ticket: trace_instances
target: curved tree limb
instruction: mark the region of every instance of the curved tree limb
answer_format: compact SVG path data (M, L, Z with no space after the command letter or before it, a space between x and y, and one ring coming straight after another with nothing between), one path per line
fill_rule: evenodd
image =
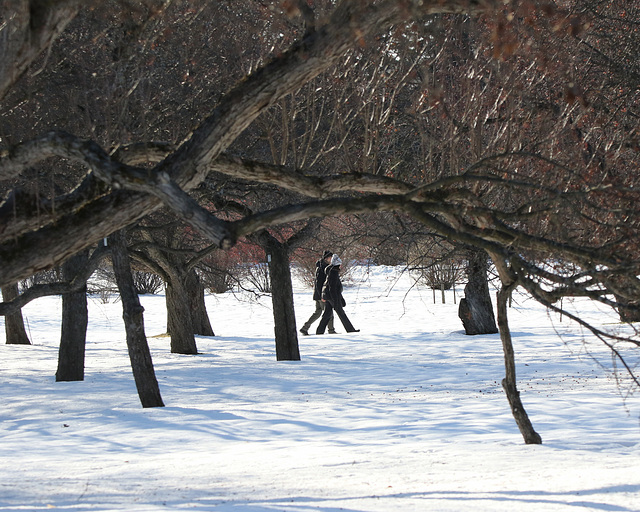
M448 12L481 12L500 4L493 0L482 2L462 0L415 0L400 3L394 0L385 0L377 3L344 1L340 3L327 23L309 34L291 49L258 70L224 96L216 109L201 125L187 142L159 164L147 175L160 175L164 173L187 193L206 177L214 161L261 112L278 100L301 86L330 67L366 36L387 29L397 23L429 14ZM109 194L89 203L78 212L71 212L38 230L14 236L0 245L0 266L3 270L1 281L9 283L60 263L73 254L92 245L98 240L154 211L162 204L158 198L142 192L115 190ZM112 170L112 160L106 167ZM223 237L218 243L225 243Z
M346 173L320 177L305 175L298 171L279 165L267 164L222 154L211 164L211 170L227 176L244 180L276 185L305 196L324 199L339 193L351 192L355 191L365 193L382 193L392 195L404 194L414 190L413 186L400 180L378 175L359 173Z
M110 254L110 248L101 244L92 254L85 265L78 272L71 281L39 284L33 286L29 288L12 301L0 303L0 316L3 316L18 312L24 306L35 299L46 296L59 295L80 290L85 286L87 281L96 269L104 257Z

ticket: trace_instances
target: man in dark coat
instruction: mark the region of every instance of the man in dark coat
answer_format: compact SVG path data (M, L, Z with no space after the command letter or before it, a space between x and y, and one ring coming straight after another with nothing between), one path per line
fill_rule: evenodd
M313 298L316 304L316 308L314 312L301 328L300 331L305 336L309 334L308 330L313 322L320 318L325 308L325 304L321 299L322 290L326 277L325 271L330 262L333 255L331 251L325 250L323 256L323 257L316 262L316 271ZM332 313L328 323L329 334L335 334L333 319L333 315Z
M343 309L346 303L342 295L343 287L339 277L341 262L340 258L334 254L331 260L331 265L326 268L326 279L322 291L322 300L325 304L324 312L315 334L323 334L335 310L344 327L347 332L359 332L359 330L354 328Z

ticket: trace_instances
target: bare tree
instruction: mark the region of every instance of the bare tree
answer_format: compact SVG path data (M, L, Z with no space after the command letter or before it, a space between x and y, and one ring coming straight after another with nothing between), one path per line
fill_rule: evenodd
M56 373L56 381L79 381L84 380L86 336L88 321L87 294L86 280L85 284L77 289L62 295L62 313L61 336L58 361L58 367ZM80 268L88 264L89 256L88 251L84 251L66 260L62 267L62 278L70 282L75 278Z
M614 89L592 90L592 100L569 78L597 74L603 84L611 71L577 60L585 25L573 13L532 2L513 3L452 0L329 3L328 16L323 22L304 14L305 32L288 31L292 42L282 43L271 60L264 63L249 51L245 78L214 102L198 126L150 168L118 160L97 136L87 140L68 132L56 131L39 136L32 134L6 145L0 159L0 180L14 180L46 158L56 157L91 169L76 185L46 198L14 191L0 209L0 285L4 286L57 265L106 236L166 206L217 247L230 247L241 237L288 223L329 216L395 212L413 219L438 237L488 253L499 271L502 288L500 305L510 290L521 285L536 299L554 309L562 296L584 296L613 307L633 307L640 294L638 259L638 213L637 155L625 124L634 118L616 105L635 112L635 96L608 98ZM396 51L388 38L396 32L408 34L428 25L428 33L412 40L419 58L410 74L388 70L416 94L412 103L398 103L402 95L377 96L351 111L367 129L353 132L344 124L331 129L338 151L325 151L335 159L320 162L308 157L282 158L277 163L307 164L307 168L286 167L250 157L234 144L270 106L291 109L290 94L299 91L316 77L342 63L349 71L368 61L367 54L378 49L388 57ZM239 217L211 213L191 194L211 173L244 181L247 189L265 183L297 195L291 204L273 204ZM519 401L506 316L497 311L507 368L505 384L512 410L527 442L539 442ZM441 30L448 18L424 18L441 13L463 13L479 21L477 31ZM455 61L445 61L438 49L459 47ZM370 72L366 76L381 87L387 73ZM573 315L605 341L611 336ZM636 337L615 340L635 348L640 344ZM358 144L366 148L367 160L351 150ZM154 151L159 144L142 144L137 150ZM7 69L19 69L14 57L8 58ZM473 55L476 65L464 64L463 55ZM384 132L388 126L400 129L398 137ZM239 6L265 7L263 1ZM401 144L399 138L416 141L415 145ZM116 58L127 50L118 44ZM621 350L612 353L624 364ZM631 368L627 367L635 383L640 385ZM50 3L52 10L67 4ZM340 115L328 118L339 124ZM296 132L287 128L279 136Z
M465 287L465 297L461 299L458 313L463 323L467 335L498 333L498 329L496 325L488 284L487 272L489 263L489 258L486 252L472 248L467 250L468 272L468 281Z
M146 222L135 229L135 238L140 241L132 243L132 253L137 260L163 277L165 284L167 311L167 331L171 338L171 349L172 353L197 354L195 334L213 337L214 333L204 304L204 290L195 269L199 262L211 249L200 241L193 242L193 235L180 223L172 222L161 224L157 214L150 224Z
M141 305L134 286L129 257L127 252L124 233L118 232L109 238L112 249L112 259L122 301L127 345L135 382L141 402L143 407L160 407L164 406L155 374L144 328L143 313L144 309Z
M165 204L182 216L189 216L192 224L215 243L222 245L233 243L237 236L225 223L207 215L192 202L186 193L203 180L206 175L217 168L217 158L257 116L264 109L333 65L351 48L370 34L404 20L410 15L421 16L437 11L475 9L465 2L455 2L400 6L395 2L387 1L372 5L341 3L323 27L309 34L280 57L273 60L251 75L223 97L211 115L201 123L191 138L149 172L114 162L105 151L92 142L81 142L75 137L57 132L20 144L1 160L0 173L5 179L18 173L26 166L54 155L84 163L92 169L78 189L64 197L57 198L58 206L54 215L46 215L51 222L39 215L39 224L46 224L35 232L26 231L36 222L36 218L23 220L18 228L10 218L3 219L3 232L14 239L0 246L0 259L4 268L3 281L11 282L44 268L58 264L72 254L90 245L111 232L139 219ZM48 248L46 252L37 249L46 237ZM102 183L114 190L105 195ZM83 205L81 218L74 214Z
M5 314L5 326L6 344L18 344L29 345L31 342L28 337L25 327L21 309L19 307L13 312ZM15 283L11 285L6 285L2 287L2 294L4 302L10 302L17 298L19 294L18 284Z

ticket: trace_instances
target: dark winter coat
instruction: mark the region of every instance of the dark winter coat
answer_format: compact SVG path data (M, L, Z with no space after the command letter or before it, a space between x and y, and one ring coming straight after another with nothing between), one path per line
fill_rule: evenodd
M342 295L343 287L339 276L340 266L335 266L329 265L326 269L326 279L322 291L322 299L330 302L333 307L340 306L344 307L346 303Z
M321 259L316 262L316 272L314 290L313 299L318 301L322 299L322 294L323 286L325 282L326 278L326 269L329 265L325 259Z

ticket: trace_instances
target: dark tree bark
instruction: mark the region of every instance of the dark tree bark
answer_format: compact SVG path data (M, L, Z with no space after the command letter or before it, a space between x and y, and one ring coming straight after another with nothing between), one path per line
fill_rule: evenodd
M6 344L31 344L26 332L23 319L22 312L18 310L18 312L5 315L5 322ZM8 302L18 297L19 292L17 283L14 284L3 287L2 288L3 301Z
M190 308L192 323L194 334L204 336L215 336L206 308L205 301L205 291L195 270L192 269L187 273L185 285L190 303Z
M293 297L293 290L291 277L288 245L281 243L270 235L266 246L269 260L269 275L271 282L275 340L276 348L276 357L278 361L287 360L300 361L300 354L297 335Z
M640 301L630 301L622 297L616 295L615 297L617 302L619 303L618 309L618 313L621 321L627 323L640 322Z
M125 325L128 350L135 382L143 408L164 406L155 373L144 329L143 314L144 309L141 305L134 285L130 262L122 232L118 232L109 237L112 253L112 260L123 306L123 317Z
M635 276L615 276L609 279L608 285L611 289L617 303L618 303L617 310L621 321L631 323L640 321L640 300L638 299L639 279Z
M505 363L505 377L502 381L502 386L507 396L513 416L526 444L542 444L541 436L535 431L521 401L519 392L516 385L516 379L515 356L507 316L507 302L513 287L505 287L504 284L498 293L497 307L498 309L498 321L503 348Z
M188 293L186 273L174 268L170 273L166 285L167 327L167 331L171 338L171 352L181 354L198 354L195 338L195 330L192 317L191 304L191 298Z
M467 335L493 334L498 332L495 320L487 279L488 256L485 251L476 249L468 249L468 282L464 290L465 296L460 302L458 314L461 319Z
M58 360L58 366L56 374L56 381L84 381L86 335L88 320L87 295L87 288L86 284L76 291L62 294L62 316L61 337ZM62 276L65 281L70 281L77 275L78 271L88 265L88 252L84 251L68 259L62 266Z
M147 241L147 246L145 250L137 253L138 260L161 275L165 282L165 296L167 312L167 332L171 338L171 352L181 354L198 354L195 335L215 336L205 306L204 289L195 270L189 260L193 255L188 256L186 251L181 247L183 231L175 227L165 226L160 235L156 229L151 232L141 231L143 239Z

